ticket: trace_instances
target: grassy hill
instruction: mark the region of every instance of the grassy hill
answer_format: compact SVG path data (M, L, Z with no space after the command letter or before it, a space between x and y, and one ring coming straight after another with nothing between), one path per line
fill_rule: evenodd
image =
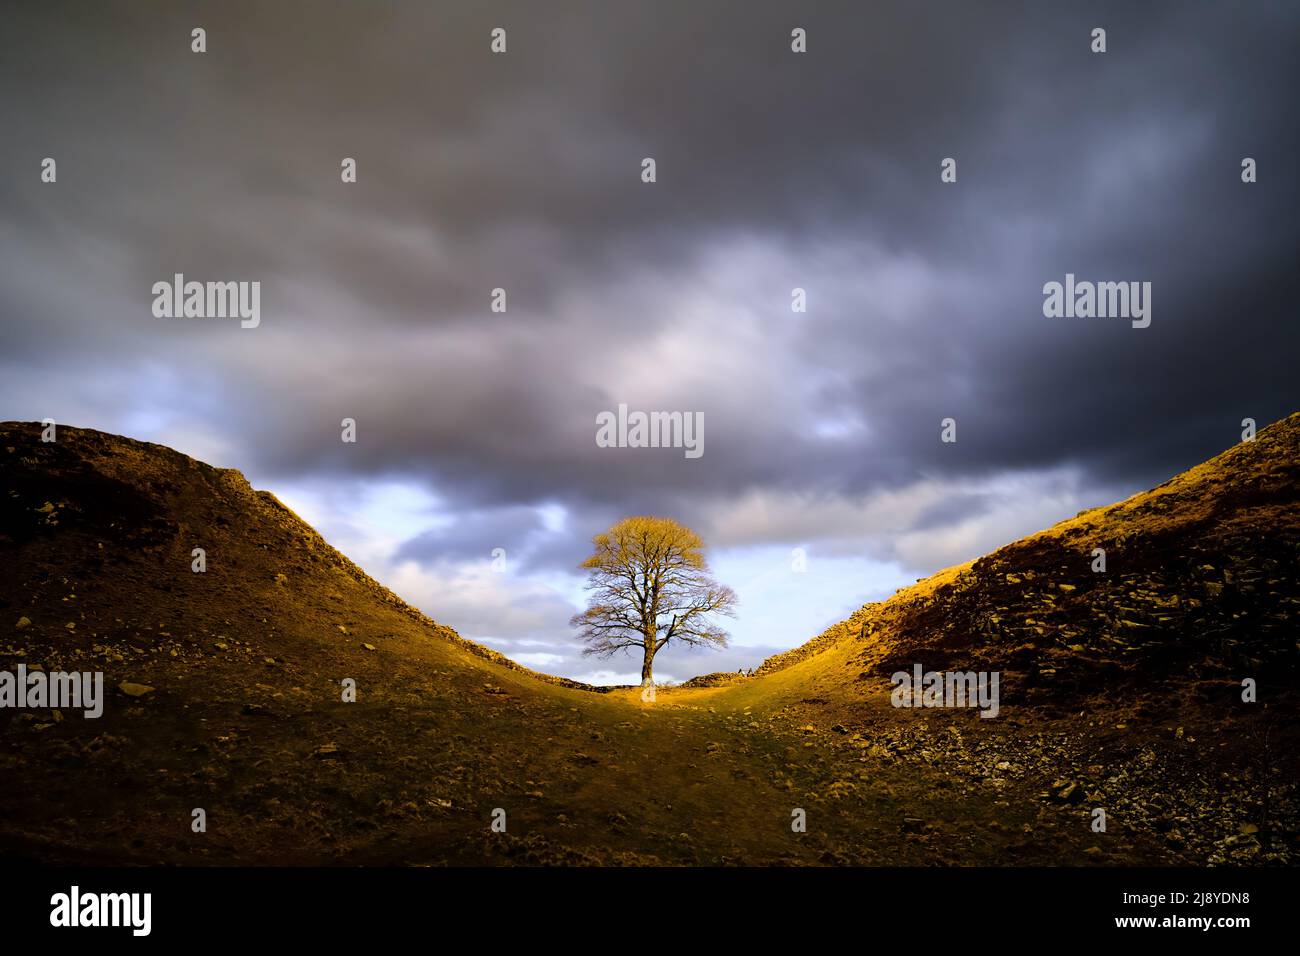
M1300 679L1300 415L1294 415L1154 489L1108 507L1093 509L974 561L903 588L888 601L869 604L811 641L765 662L754 680L715 696L714 706L761 706L803 726L844 729L846 745L892 760L948 768L956 777L998 786L1009 780L1032 780L1047 801L1101 808L1131 828L1159 834L1164 844L1195 859L1220 862L1268 859L1273 842L1284 856L1296 851L1300 738L1295 725ZM1002 715L981 721L972 711L895 709L890 703L890 675L920 663L926 671L999 671ZM1255 681L1257 702L1243 702L1243 681ZM1105 570L1094 570L1097 548L1105 551Z
M732 863L1288 863L1297 850L1295 647L1298 415L1152 491L1078 517L868 606L808 644L768 661L754 678L697 681L643 702L634 690L598 690L526 669L432 621L365 575L269 493L254 491L238 472L210 467L166 448L85 429L60 428L58 443L42 443L35 423L0 424L0 669L102 670L109 692L104 717L0 709L0 768L11 785L0 789L0 849L7 858L62 862L221 864ZM1001 716L983 721L970 711L892 708L888 674L918 662L928 669L1000 670ZM1257 680L1259 703L1240 701L1241 678ZM1093 832L1091 809L1107 807L1108 832ZM1091 571L1095 547L1106 548L1107 571ZM205 549L206 572L191 571L193 548ZM207 832L192 831L193 809L206 811ZM808 832L791 831L794 811L805 811ZM506 833L490 829L495 810L505 811ZM343 701L344 679L356 681L356 702Z

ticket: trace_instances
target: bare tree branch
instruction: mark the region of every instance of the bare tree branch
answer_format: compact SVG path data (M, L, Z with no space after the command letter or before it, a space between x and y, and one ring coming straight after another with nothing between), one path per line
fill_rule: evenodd
M637 646L643 650L642 683L651 683L654 654L674 641L695 646L726 646L728 634L709 619L710 615L734 616L735 592L712 579L703 555L703 542L696 533L668 518L636 517L625 519L593 539L594 552L581 566L590 572L586 588L591 594L587 610L570 620L587 646L583 654L605 657Z

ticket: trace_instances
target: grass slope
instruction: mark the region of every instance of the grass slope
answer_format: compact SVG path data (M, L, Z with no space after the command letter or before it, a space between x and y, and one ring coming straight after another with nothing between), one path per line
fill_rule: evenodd
M0 710L0 772L20 785L0 789L0 846L8 860L123 863L590 864L1288 862L1295 851L1294 660L1297 416L1150 493L1077 518L867 607L803 648L769 661L755 678L661 691L651 704L629 689L604 692L524 669L427 618L365 575L267 492L255 492L237 472L213 468L165 448L84 429L60 428L58 443L42 443L34 423L0 424L0 669L103 670L111 690L104 717ZM916 659L927 666L1003 669L1003 717L982 721L969 712L896 710L888 705L888 671ZM1248 672L1259 677L1261 705L1239 705L1235 682ZM1091 547L1108 547L1107 575L1089 571ZM1090 807L1109 807L1108 833L1092 832ZM207 572L191 572L191 548L206 549ZM207 811L207 833L191 831L192 809ZM356 680L358 701L343 703L340 681ZM496 808L506 811L506 833L489 829ZM791 831L794 810L806 811L807 833ZM153 688L137 697L118 688L124 682Z

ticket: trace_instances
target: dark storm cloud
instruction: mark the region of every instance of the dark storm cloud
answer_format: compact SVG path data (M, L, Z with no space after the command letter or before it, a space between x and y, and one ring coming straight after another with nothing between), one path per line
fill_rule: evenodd
M0 111L9 144L0 159L0 294L7 417L42 417L44 407L128 418L132 404L177 407L232 445L235 465L274 477L324 473L413 476L482 521L408 543L405 555L474 554L492 537L532 541L531 561L571 565L595 526L627 512L673 513L706 525L716 506L750 491L861 496L928 477L976 480L1019 469L1078 468L1098 487L1147 485L1230 444L1246 415L1265 423L1294 409L1295 322L1297 12L1287 4L998 5L946 3L741 3L18 5L0 37ZM173 275L262 280L265 323L257 330L152 319L148 287ZM662 451L597 449L594 415L622 403L705 412L706 455L693 461ZM1065 276L1154 282L1153 326L1136 331L1120 320L1045 320L1040 288ZM521 513L542 501L566 506L569 530L539 539ZM923 514L919 528L972 515L952 504ZM509 54L494 58L486 43L492 26L509 29ZM58 186L37 182L43 156L59 158ZM341 417L359 420L358 446L337 442ZM808 28L809 54L789 53L789 29ZM809 314L790 315L791 287L808 288ZM358 158L359 183L338 183L341 157ZM958 444L937 442L940 418L958 419ZM1239 183L1244 155L1260 160L1260 183ZM1107 27L1110 52L1088 52L1091 27ZM939 160L958 158L959 183L939 183ZM657 158L659 183L638 182L641 157ZM209 53L189 53L189 30L207 28ZM506 287L509 313L489 313L488 294Z

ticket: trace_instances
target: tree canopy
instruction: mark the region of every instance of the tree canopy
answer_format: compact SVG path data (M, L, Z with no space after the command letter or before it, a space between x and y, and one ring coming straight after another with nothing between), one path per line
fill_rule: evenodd
M716 615L734 616L736 593L712 578L704 556L703 540L694 531L671 519L651 516L627 517L593 539L594 551L580 566L590 572L587 588L590 595L588 609L572 618L589 655L610 656L622 650L641 649L643 656L642 685L652 684L654 655L674 641L690 645L726 647L728 635L712 618Z

